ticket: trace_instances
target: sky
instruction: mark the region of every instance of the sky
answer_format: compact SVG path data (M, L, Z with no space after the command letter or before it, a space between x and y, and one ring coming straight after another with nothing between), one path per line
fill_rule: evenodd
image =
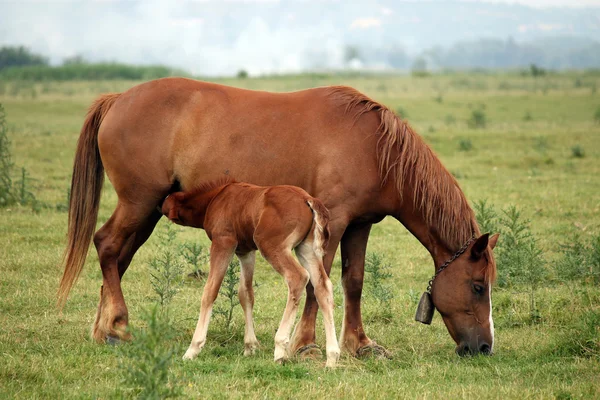
M244 68L252 75L274 73L298 72L308 69L336 69L344 65L345 50L348 45L377 46L400 46L409 53L416 53L434 45L448 46L452 42L480 37L513 37L524 40L547 34L581 33L582 26L589 31L600 33L600 8L594 8L591 14L580 7L600 7L600 0L486 0L487 7L474 10L483 2L474 0L447 2L443 0L417 1L377 0L206 0L170 1L158 0L137 1L123 0L54 1L0 0L0 45L23 45L50 58L51 63L58 64L66 57L81 55L91 61L116 61L137 64L163 64L203 75L231 75ZM443 26L429 17L440 10L449 15L447 25ZM570 21L564 22L562 12L552 11L553 7L563 7ZM484 12L493 26L478 21L482 16Z

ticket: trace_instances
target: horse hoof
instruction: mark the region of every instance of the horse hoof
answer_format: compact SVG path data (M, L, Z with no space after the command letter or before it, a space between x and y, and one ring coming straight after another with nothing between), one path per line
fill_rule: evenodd
M288 359L283 357L281 358L279 358L275 360L275 363L279 365L283 365L287 363L288 361Z
M303 360L310 359L317 359L322 357L322 351L319 347L319 346L313 343L314 344L309 344L300 348L296 351L296 355L299 359Z
M249 356L253 356L256 352L259 347L257 343L256 345L249 345L245 346L244 355L244 356L248 357Z
M107 344L113 346L117 345L121 343L121 339L117 336L107 335L105 339L106 343Z
M369 344L361 347L357 350L356 355L359 358L368 358L387 359L391 359L392 357L390 352L382 346L378 345L374 340Z

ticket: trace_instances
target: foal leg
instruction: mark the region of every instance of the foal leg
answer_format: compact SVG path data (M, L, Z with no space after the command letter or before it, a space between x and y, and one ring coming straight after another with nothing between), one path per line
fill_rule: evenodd
M295 328L290 349L294 353L298 353L299 356L311 356L315 350L314 345L316 340L315 329L316 318L319 307L315 295L313 287L310 282L306 288L307 296L303 313L300 320ZM328 249L323 261L325 271L329 277L334 258L341 238L346 227L345 220L339 219L340 223L330 223L330 236ZM316 352L321 353L317 348Z
M315 253L312 242L305 241L296 248L296 253L300 262L308 271L310 275L310 280L314 288L314 292L319 306L323 313L326 336L327 367L334 367L340 355L340 350L335 331L335 324L333 316L334 305L332 284L324 269L322 259Z
M246 356L253 355L259 346L259 343L255 335L252 315L254 303L254 294L252 282L255 264L255 251L252 251L243 255L237 255L240 261L241 267L240 281L238 293L239 300L243 310L245 319L245 326L244 343L245 347L244 354Z
M283 363L288 357L288 347L290 339L290 335L296 315L299 302L307 283L309 279L309 274L298 262L291 254L291 249L281 246L267 246L259 247L267 260L284 278L288 287L288 297L285 309L278 329L275 336L275 343L274 360L278 363Z
M213 305L217 296L226 272L235 251L237 244L235 240L228 238L215 238L212 243L210 253L210 268L207 280L204 289L201 302L201 307L198 322L190 345L182 359L193 359L199 354L205 343Z

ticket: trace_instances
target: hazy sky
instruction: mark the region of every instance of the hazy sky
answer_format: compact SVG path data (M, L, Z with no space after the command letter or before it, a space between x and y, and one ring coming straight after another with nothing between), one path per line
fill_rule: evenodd
M193 73L212 75L233 74L243 67L252 74L300 71L309 68L338 68L344 63L344 46L361 40L376 44L394 42L411 52L421 51L423 46L437 45L436 40L472 39L483 36L504 38L515 35L564 34L580 28L578 23L564 22L561 11L548 16L544 7L600 7L600 0L490 0L486 3L518 4L536 7L536 12L519 7L519 16L512 15L514 7L486 10L487 16L498 14L500 29L475 24L480 15L461 16L459 8L466 8L468 13L475 0L449 3L441 0L425 2L386 0L225 0L166 1L162 0L133 1L119 0L54 1L0 0L0 45L23 45L50 57L52 63L59 63L66 57L80 54L92 61L118 61L139 64L164 64L185 69ZM440 12L440 8L451 13L462 22L444 27L429 20L434 11ZM591 12L581 11L593 31L600 24L600 8ZM548 21L536 17L526 21L513 22L524 13L542 13ZM510 24L511 31L505 29L506 23Z

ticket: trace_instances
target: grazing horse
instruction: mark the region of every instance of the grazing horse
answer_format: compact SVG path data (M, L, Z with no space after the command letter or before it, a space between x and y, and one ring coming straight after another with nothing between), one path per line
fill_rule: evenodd
M93 339L103 343L109 335L125 338L128 314L121 288L121 280L137 250L148 238L162 215L156 208L170 192L194 189L195 183L232 175L241 181L266 186L286 184L300 187L321 200L330 211L330 239L324 262L325 270L329 273L337 247L341 244L344 315L339 344L354 355L376 346L363 329L361 306L365 254L371 226L389 215L400 221L431 254L435 271L468 242L464 252L436 278L432 288L432 299L459 351L491 353L493 343L493 322L491 312L491 285L497 271L492 251L498 236L481 235L472 210L458 184L429 147L407 124L386 107L351 88L339 86L317 88L287 93L274 93L247 90L182 78L166 78L140 84L123 93L103 95L92 105L82 128L76 151L72 178L65 267L58 294L61 308L82 269L92 236L97 250L103 277L100 300L92 332ZM290 350L301 352L314 346L317 302L309 283L304 311L291 339ZM116 209L110 218L93 236L105 170L118 196Z
M254 270L255 252L257 248L275 270L283 276L288 287L288 299L280 325L275 336L274 361L281 363L288 357L289 336L295 319L299 302L310 278L319 306L323 312L326 336L327 366L334 367L340 353L335 332L333 316L333 292L331 283L323 265L323 257L329 234L329 212L321 202L298 187L290 186L261 187L245 183L217 181L206 183L190 192L177 192L168 196L162 206L162 213L177 224L204 229L211 242L210 257L210 270L203 294L199 319L190 345L183 359L194 359L205 344L212 306L217 296L228 266L235 252L241 262L241 274L239 297L245 316L245 355L253 354L258 344L253 328L252 313L254 298L252 279ZM292 249L297 253L300 264L292 257Z

